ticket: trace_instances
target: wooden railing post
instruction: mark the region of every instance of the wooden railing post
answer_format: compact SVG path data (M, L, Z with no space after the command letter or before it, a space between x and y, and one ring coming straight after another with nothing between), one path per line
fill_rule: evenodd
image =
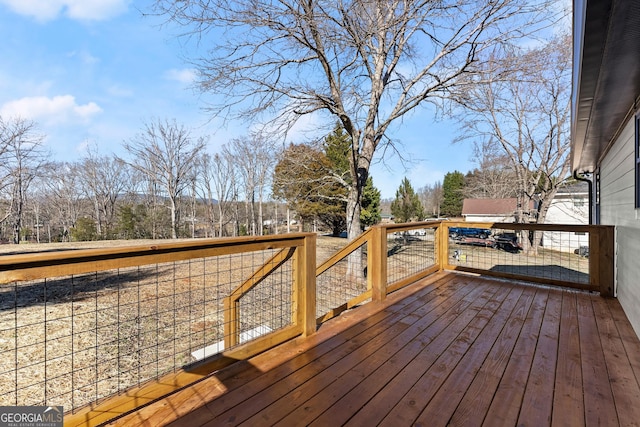
M224 315L225 319L224 328L224 348L228 349L238 344L239 342L239 308L236 300L235 300L231 296L224 298Z
M614 268L615 246L615 228L610 226L591 226L589 234L589 270L590 284L595 288L599 289L601 296L614 297L614 289L615 275Z
M385 227L381 226L372 227L373 233L372 237L369 243L367 261L367 278L368 286L372 291L372 300L380 302L385 300L387 291L387 231Z
M437 253L437 261L439 270L441 271L449 267L449 258L448 254L449 250L449 241L448 224L441 222L438 227L436 235Z
M316 234L310 234L305 237L303 245L297 248L295 255L294 302L294 322L301 327L303 336L313 334L316 330Z

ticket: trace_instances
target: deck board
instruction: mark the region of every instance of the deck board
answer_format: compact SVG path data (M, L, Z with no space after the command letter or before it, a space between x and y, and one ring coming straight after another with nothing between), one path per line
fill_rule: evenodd
M549 295L549 291L545 289L537 289L533 302L512 353L509 359L496 391L493 395L482 425L487 426L508 426L516 424L521 407L534 356Z
M582 362L585 413L585 426L618 425L618 418L615 409L614 401L601 342L598 335L598 331L591 301L584 299L578 299L577 309L578 317Z
M523 288L507 289L501 288L478 313L466 328L456 337L449 337L451 343L447 349L441 353L435 363L429 367L419 380L403 398L383 420L382 425L394 426L398 423L405 425L413 425L417 420L424 425L426 421L419 419L422 411L426 410L432 399L448 379L464 382L469 374L467 362L473 364L490 348L505 321L507 316L517 301ZM500 312L501 316L493 317L500 306L505 306L506 310Z
M578 324L576 293L563 293L562 302L555 384L554 393L552 426L584 425L584 405L581 354Z
M594 299L592 302L599 332L602 342L607 369L616 407L620 425L640 426L640 388L627 354L627 350L619 333L616 323L612 316L608 305L603 299Z
M517 425L543 426L551 424L552 407L554 390L558 347L561 303L561 292L552 290L546 305L543 321L538 339L521 406Z
M640 343L617 301L587 293L443 272L390 295L384 303L367 305L347 312L323 325L316 334L289 342L249 360L237 363L198 383L112 423L118 425L218 426L223 425L304 425L325 426L348 425L512 426L519 425L635 425L640 419Z
M519 337L526 323L527 316L536 297L536 288L531 288L524 293L518 305L506 323L504 328L490 352L470 384L459 392L465 393L451 414L451 424L470 426L481 426L505 371ZM442 394L442 399L446 399L446 395ZM436 408L433 403L429 406Z

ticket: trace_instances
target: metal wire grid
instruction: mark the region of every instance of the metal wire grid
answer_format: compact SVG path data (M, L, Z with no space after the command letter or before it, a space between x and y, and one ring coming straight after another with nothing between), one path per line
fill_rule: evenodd
M465 266L477 269L495 271L545 279L566 281L581 284L589 284L588 232L582 233L563 231L539 231L535 232L504 229L494 229L492 235L487 239L450 239L449 252L449 262L453 265ZM536 250L528 250L527 239L535 239L543 244ZM517 238L520 248L515 247L507 243L499 243L501 238Z
M283 328L292 324L294 311L293 302L293 263L291 259L248 292L239 300L240 322L240 343L269 331Z
M176 370L195 359L193 353L207 347L221 350L224 339L224 320L223 299L272 255L274 250L263 251L106 271L90 274L0 285L0 405L62 405L68 410L80 407ZM291 297L292 269L290 260L265 281L249 292L241 310L242 315L256 318L244 321L242 329L265 324L272 330L288 325L292 317ZM267 330L254 332L250 339L264 334Z
M436 232L434 228L426 228L422 229L415 229L408 232L400 232L392 233L387 235L387 283L392 284L425 270L436 264Z
M321 274L316 279L316 317L320 317L332 310L343 305L352 299L366 292L367 290L367 243L365 243L349 255Z

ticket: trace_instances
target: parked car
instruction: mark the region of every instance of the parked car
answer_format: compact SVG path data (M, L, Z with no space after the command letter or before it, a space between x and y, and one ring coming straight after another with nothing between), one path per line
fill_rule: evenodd
M480 228L462 227L449 227L449 236L455 239L465 237L475 237L479 238L484 239L488 238L491 234L491 230L487 229Z
M574 254L576 254L583 257L589 257L589 246L580 246L580 247L574 250Z
M518 237L516 233L512 232L502 232L504 233L499 233L493 236L494 244L495 248L504 250L508 252L517 252L522 249L518 241Z
M413 229L407 231L407 234L414 236L426 236L426 229Z

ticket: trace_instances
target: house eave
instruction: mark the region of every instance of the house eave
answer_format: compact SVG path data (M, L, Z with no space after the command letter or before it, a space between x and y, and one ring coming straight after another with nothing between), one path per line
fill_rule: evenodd
M572 170L581 173L594 171L603 155L631 113L635 111L637 98L640 91L640 2L624 0L574 0L574 53L572 107Z

